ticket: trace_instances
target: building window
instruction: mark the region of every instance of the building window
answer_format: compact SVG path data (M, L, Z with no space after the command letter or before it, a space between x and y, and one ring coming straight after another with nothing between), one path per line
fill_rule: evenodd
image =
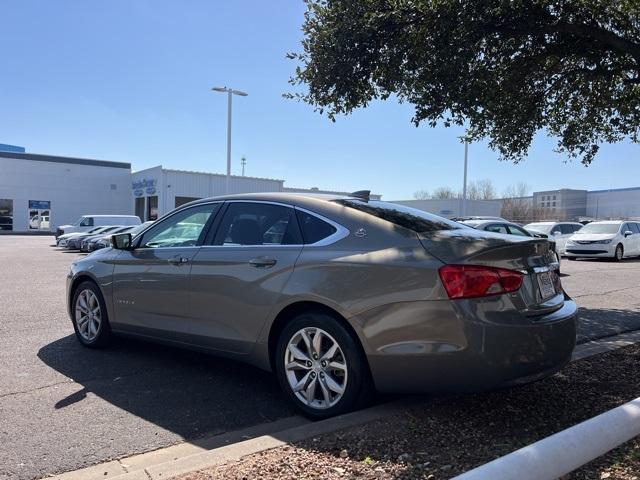
M0 199L0 230L13 231L13 199Z
M555 196L554 194L552 200L554 200L555 202L556 198L556 194Z
M135 215L139 217L140 219L144 221L145 215L145 198L143 197L136 197L135 200Z
M151 196L147 198L147 216L146 220L157 220L158 216L158 196Z
M200 197L194 197L176 196L175 199L175 208L179 207L187 203L200 199Z
M552 204L553 207L557 206L556 205L556 201L553 201Z

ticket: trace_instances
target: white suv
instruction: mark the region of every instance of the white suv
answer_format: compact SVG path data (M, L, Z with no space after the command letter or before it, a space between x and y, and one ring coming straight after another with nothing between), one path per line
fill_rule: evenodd
M523 226L527 230L534 231L548 235L549 239L555 241L556 245L556 252L560 255L565 255L565 245L567 240L576 232L580 230L583 226L582 224L575 222L536 222Z
M640 255L640 223L636 222L614 221L600 221L587 224L567 241L565 255L572 260L581 257L608 257L618 261L625 257Z

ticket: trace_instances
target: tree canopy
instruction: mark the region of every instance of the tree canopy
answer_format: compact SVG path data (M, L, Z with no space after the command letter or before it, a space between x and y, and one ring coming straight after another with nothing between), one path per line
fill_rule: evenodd
M307 8L303 25L302 52L289 54L298 64L290 83L303 89L287 95L305 101L332 119L339 114L346 114L377 99L393 97L416 106L412 120L417 126L421 123L467 126L472 140L486 138L503 160L519 161L526 155L536 132L543 130L558 139L557 150L588 165L598 152L598 145L630 139L637 142L640 125L640 0L306 0Z

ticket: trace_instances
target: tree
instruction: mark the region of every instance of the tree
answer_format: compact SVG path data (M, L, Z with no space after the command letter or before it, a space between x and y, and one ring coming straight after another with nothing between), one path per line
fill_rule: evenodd
M431 198L428 191L424 189L423 189L416 191L413 196L414 196L414 199L419 200L425 200Z
M439 187L435 189L431 197L431 198L436 199L450 199L459 198L460 194L456 192L450 187Z
M479 180L470 182L467 188L467 198L471 200L488 200L495 199L496 197L495 189L491 180L489 179L483 179Z
M533 199L530 195L530 188L526 183L521 182L517 184L507 187L504 192L502 201L501 216L511 221L524 224L543 219L544 217L544 211L534 205Z
M597 153L599 143L627 140L638 141L640 126L640 3L636 0L376 0L306 0L307 8L303 25L302 52L288 54L299 63L290 82L304 90L285 95L299 98L334 119L337 114L347 114L376 100L392 97L415 106L414 124L466 125L472 141L488 137L490 147L499 152L501 158L517 162L526 155L536 132L542 130L557 138L558 150L589 164Z

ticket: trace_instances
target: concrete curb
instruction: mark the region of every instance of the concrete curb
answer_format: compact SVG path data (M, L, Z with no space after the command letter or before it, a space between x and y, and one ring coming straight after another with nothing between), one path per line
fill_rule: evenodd
M180 444L141 454L46 478L50 480L88 480L99 478L110 480L164 480L195 471L239 460L243 457L309 438L377 420L408 406L417 404L419 400L414 398L397 401L317 422L312 422L299 416L295 416L233 432L214 436L194 442ZM571 362L610 351L640 342L640 330L592 341L576 346Z

